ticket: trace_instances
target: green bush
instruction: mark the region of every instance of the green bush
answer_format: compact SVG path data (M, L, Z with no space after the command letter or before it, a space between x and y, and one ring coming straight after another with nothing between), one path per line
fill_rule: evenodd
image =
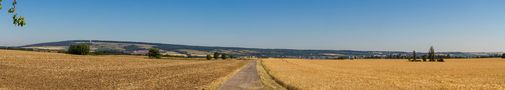
M218 52L214 53L213 57L215 58L213 59L219 59L220 53L216 53Z
M150 48L148 53L148 57L151 58L156 58L157 59L161 58L160 50L156 48Z
M70 45L70 47L69 47L67 52L70 54L81 55L85 55L89 54L90 50L90 46L87 44L73 44L75 45Z
M232 55L228 55L229 58L233 59L237 58L236 57Z
M222 54L221 55L221 59L225 60L229 57L227 57L228 55L224 53Z
M211 55L206 55L206 59L209 60L213 59L212 58Z
M425 55L422 56L422 61L425 62L427 61L427 56Z
M502 58L505 58L505 53L503 53L502 56Z

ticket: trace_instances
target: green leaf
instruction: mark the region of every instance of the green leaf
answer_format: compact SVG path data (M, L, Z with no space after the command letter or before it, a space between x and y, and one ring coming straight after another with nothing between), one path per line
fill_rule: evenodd
M17 10L14 8L10 8L8 11L8 13L13 13Z

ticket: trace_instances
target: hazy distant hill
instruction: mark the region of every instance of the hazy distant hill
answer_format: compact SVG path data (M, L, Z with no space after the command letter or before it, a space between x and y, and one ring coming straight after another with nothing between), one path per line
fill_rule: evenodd
M141 42L119 41L113 41L93 40L90 42L90 40L71 40L67 41L51 42L20 46L23 48L51 49L56 50L65 50L69 45L78 43L91 43L94 50L103 48L120 50L127 52L131 52L139 50L146 50L149 48L158 48L172 53L179 54L185 54L202 55L211 54L215 52L225 53L237 56L247 56L270 57L285 57L308 58L329 58L346 57L353 56L368 57L375 56L379 57L392 56L406 56L410 55L410 52L388 51L364 51L342 50L306 50L284 49L268 49L252 48L230 47L223 47L201 46L181 45L173 44L153 43ZM453 56L480 56L477 54L457 52L447 52ZM484 53L478 53L484 55L489 55Z

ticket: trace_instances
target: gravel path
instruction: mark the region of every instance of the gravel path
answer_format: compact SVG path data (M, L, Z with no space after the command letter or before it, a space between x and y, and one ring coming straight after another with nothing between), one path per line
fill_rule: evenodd
M256 65L256 61L252 61L251 63L247 64L244 68L231 78L222 85L219 89L222 90L265 90L265 88L261 82L260 78L257 72Z

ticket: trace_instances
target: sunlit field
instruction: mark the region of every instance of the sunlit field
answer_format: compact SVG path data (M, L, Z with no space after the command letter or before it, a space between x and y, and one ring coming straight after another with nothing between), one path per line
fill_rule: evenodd
M0 50L0 89L67 89L71 90L80 89L155 89L192 90L203 88L228 75L247 63L246 61L230 60L215 60L211 61L191 60L177 60L155 59L147 59L146 56L83 56L53 53L32 52L22 51Z
M495 58L493 59L449 59L444 62L407 62L407 60L386 60L382 59L368 60L317 60L275 59L266 59L262 61L268 72L280 83L289 88L309 90L340 90L351 89L355 90L378 89L390 90L391 89L452 89L505 89L505 59Z

